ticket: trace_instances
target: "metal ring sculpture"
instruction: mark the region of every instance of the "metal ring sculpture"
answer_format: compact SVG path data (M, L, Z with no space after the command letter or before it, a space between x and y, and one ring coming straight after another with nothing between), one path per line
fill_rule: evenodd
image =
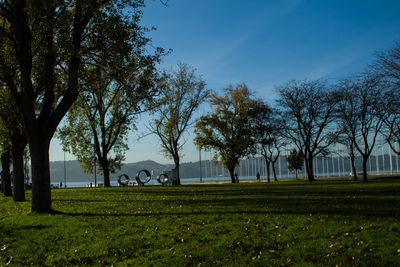
M144 170L140 170L136 175L135 178L139 186L143 186L144 184L149 182L151 179L151 174L148 170L142 169ZM140 175L143 171L146 175L146 179L145 181L141 181L140 179Z
M126 174L121 174L123 175L119 175L118 178L118 182L120 186L128 186L129 182L129 178L130 179L128 175Z
M161 174L156 178L158 182L162 184L163 187L166 183L167 183L169 179L167 174L166 173L162 173L164 174Z

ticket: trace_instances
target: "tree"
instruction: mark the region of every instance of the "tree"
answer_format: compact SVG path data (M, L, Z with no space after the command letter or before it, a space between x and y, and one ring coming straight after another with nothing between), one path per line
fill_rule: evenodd
M296 174L296 179L298 179L298 171L301 170L302 170L304 160L304 156L301 150L297 151L296 149L293 149L286 159L288 164L288 170L291 171L295 170Z
M371 154L376 142L377 137L383 124L383 119L382 112L384 109L382 99L381 82L373 75L366 73L354 78L343 81L340 85L339 95L341 96L338 102L338 122L340 127L347 137L349 141L349 147L354 146L362 157L363 179L367 183L367 163L368 159Z
M377 58L371 66L371 70L376 78L380 79L381 84L386 88L382 98L383 102L384 112L382 112L384 125L383 129L381 131L391 148L396 154L400 155L400 81L400 42L397 42L393 48L386 51L381 52L377 54Z
M0 55L0 79L6 84L13 96L17 106L22 115L31 154L32 183L32 212L51 212L51 202L49 156L49 145L58 125L82 91L78 83L84 67L88 65L98 65L100 56L107 55L107 68L114 69L107 75L116 76L119 72L118 65L114 65L114 52L127 45L124 34L129 34L132 39L137 40L136 36L141 36L145 30L138 25L141 17L140 7L144 5L142 0L87 1L83 0L59 1L44 2L37 0L0 1L0 43L3 49ZM120 29L126 30L121 33Z
M180 174L179 170L182 146L186 143L184 136L186 130L193 125L192 117L197 108L209 97L210 91L205 88L205 83L200 77L196 75L195 70L187 64L179 63L177 71L163 72L161 84L162 90L161 95L162 103L153 110L156 117L154 124L149 125L150 131L159 137L164 154L174 160L177 177L177 184L180 184Z
M358 180L357 172L355 162L356 153L355 144L354 145L355 140L350 136L347 134L345 134L349 132L347 130L343 129L341 132L340 136L338 138L338 143L344 145L346 148L350 159L350 163L354 180Z
M0 119L2 122L2 133L4 141L11 150L11 154L13 169L13 197L14 201L25 201L24 163L24 153L27 141L21 117L14 102L14 100L7 89L4 86L0 88Z
M374 75L383 80L393 89L400 88L400 42L396 42L394 47L386 51L379 52L375 61L370 67Z
M215 159L219 161L229 171L232 183L236 182L234 175L234 171L240 160L254 152L254 141L252 133L250 113L250 109L255 103L246 84L240 84L235 87L231 86L227 87L223 96L218 96L216 93L212 95L210 101L212 112L205 116L202 116L196 124L195 134L196 132L195 142L199 147L208 150L212 149L216 151L214 155Z
M1 161L2 169L1 173L2 179L2 189L4 196L12 196L11 178L10 171L10 159L11 161L10 148L8 147L4 147L3 149L2 147L1 157Z
M265 161L267 172L267 180L270 184L270 170L271 164L275 182L277 179L275 165L276 162L279 158L281 149L284 145L282 133L283 129L283 120L279 116L277 110L272 110L263 100L258 100L252 108L251 106L251 113L250 117L252 120L252 129L255 140L256 150L260 149Z
M123 72L116 77L111 77L106 73L110 70L105 67L95 66L88 67L84 70L86 74L81 80L82 87L84 92L80 95L67 116L67 123L58 132L58 137L62 143L64 150L71 152L76 156L85 171L92 173L97 160L101 166L100 171L104 174L104 187L110 187L110 174L121 168L125 152L128 148L127 136L131 128L136 128L133 124L135 117L142 112L153 102L153 98L158 92L158 88L155 84L155 65L159 62L160 54L150 55L144 54L144 49L148 41L125 40L131 45L123 48L113 60ZM126 38L131 38L130 34L126 34Z
M11 177L10 173L11 151L10 147L11 147L10 141L9 138L9 132L6 126L2 120L0 120L0 157L2 169L1 174L1 192L2 190L4 196L12 196Z
M278 102L289 127L286 132L287 137L295 144L297 148L303 151L308 179L311 183L314 179L313 160L318 154L326 153L330 145L335 142L338 134L333 128L334 122L334 113L336 105L336 96L327 86L325 82L318 80L311 81L311 80L298 81L292 80L285 85L278 88L280 96Z

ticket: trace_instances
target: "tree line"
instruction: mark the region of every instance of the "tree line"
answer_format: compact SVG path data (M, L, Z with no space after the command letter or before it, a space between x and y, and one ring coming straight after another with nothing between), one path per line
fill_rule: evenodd
M400 139L400 99L399 95L400 75L400 44L396 43L392 49L378 53L373 63L368 66L367 71L330 84L323 80L292 80L276 88L278 95L277 101L272 105L254 97L245 84L227 87L222 95L212 94L210 101L212 111L197 121L195 143L202 148L215 151L214 159L222 163L229 171L232 183L237 182L233 174L241 159L256 154L262 154L265 160L268 182L270 181L270 165L276 178L274 165L283 147L289 147L293 149L288 158L291 169L300 169L303 161L309 182L315 181L313 163L316 156L329 154L333 144L341 144L346 146L351 162L353 177L357 180L357 172L355 168L355 157L358 153L362 158L362 171L363 181L367 182L367 162L377 141L377 136L381 133L394 152L399 155Z
M380 54L369 72L331 86L320 80L291 81L278 88L279 96L278 105L272 107L260 99L255 99L245 84L227 87L222 96L207 89L205 82L190 65L179 64L176 70L160 72L156 67L169 51L154 46L146 35L151 29L141 26L143 0L93 0L51 1L44 4L38 0L0 0L0 143L2 170L2 190L5 195L13 195L15 201L25 201L24 172L24 158L28 145L32 177L32 212L51 212L49 148L52 137L57 136L61 141L64 149L74 154L89 173L99 164L106 186L110 186L110 173L120 168L127 148L127 133L134 129L139 115L150 111L154 119L149 124L149 132L159 135L162 150L174 160L179 179L179 167L182 147L186 140L185 132L194 125L196 134L195 142L200 148L217 150L215 157L229 170L234 183L234 169L241 158L260 151L274 174L274 165L282 147L291 144L304 155L308 177L313 180L312 159L319 154L328 153L330 144L340 141L367 158L370 154L378 132L384 133L396 153L400 136L397 122L399 74L399 46ZM208 100L212 111L195 122L193 116L200 105ZM13 193L11 187L10 166L11 162L13 166ZM58 126L65 117L65 124Z

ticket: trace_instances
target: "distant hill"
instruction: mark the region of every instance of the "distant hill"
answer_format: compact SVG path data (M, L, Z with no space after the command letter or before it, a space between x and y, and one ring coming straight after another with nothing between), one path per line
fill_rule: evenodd
M153 170L155 175L157 175L166 170L168 170L168 165L165 165L149 160L143 161L134 163L130 163L123 165L122 169L117 171L115 174L110 174L111 180L117 180L119 174L128 174L131 178L139 171L143 169ZM79 163L76 159L72 161L66 161L66 173L67 181L73 182L88 181L93 180L94 174L84 173ZM64 180L64 161L56 161L50 163L51 182L59 182ZM98 174L100 181L102 176Z
M145 169L153 172L155 176L175 168L173 164L161 164L151 160L147 160L134 163L130 163L124 164L121 170L119 170L114 174L110 174L111 180L117 180L119 175L126 174L133 178L135 174L141 170ZM66 173L67 181L73 182L88 181L93 180L94 174L90 174L84 173L77 159L72 161L66 161ZM55 161L50 163L51 182L56 183L64 180L64 161ZM199 162L192 163L191 161L187 163L182 163L180 169L182 178L194 178L199 177ZM100 181L102 176L98 174Z

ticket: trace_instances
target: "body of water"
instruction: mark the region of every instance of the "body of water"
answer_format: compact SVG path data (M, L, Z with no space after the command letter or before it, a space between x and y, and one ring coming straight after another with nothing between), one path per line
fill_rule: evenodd
M66 182L66 188L77 188L90 187L90 183L94 188L94 179L93 181L71 182ZM349 176L351 173L334 172L336 173L329 172L331 173L323 173L325 174L319 173L320 174L315 173L316 177L328 177ZM203 177L201 182L230 181L230 177L226 176L220 177ZM181 183L200 183L200 178L181 178ZM283 179L290 179L295 178L295 173L288 174L282 174L277 176L278 180ZM257 178L254 176L239 176L239 180L242 181L250 180L254 180ZM390 170L381 170L380 172L374 171L368 172L368 174L391 174ZM157 181L155 177L153 177L149 182L145 184L145 186L152 185L161 185ZM119 185L115 179L110 181L112 187L118 187ZM60 187L60 183L53 183L52 184L54 188ZM103 180L102 182L101 178L97 180L97 183L103 185ZM261 180L267 180L267 176L261 176ZM305 175L304 173L299 173L299 178ZM269 179L273 180L273 175L271 175ZM61 187L63 188L65 187L64 182ZM131 181L135 181L132 178Z

